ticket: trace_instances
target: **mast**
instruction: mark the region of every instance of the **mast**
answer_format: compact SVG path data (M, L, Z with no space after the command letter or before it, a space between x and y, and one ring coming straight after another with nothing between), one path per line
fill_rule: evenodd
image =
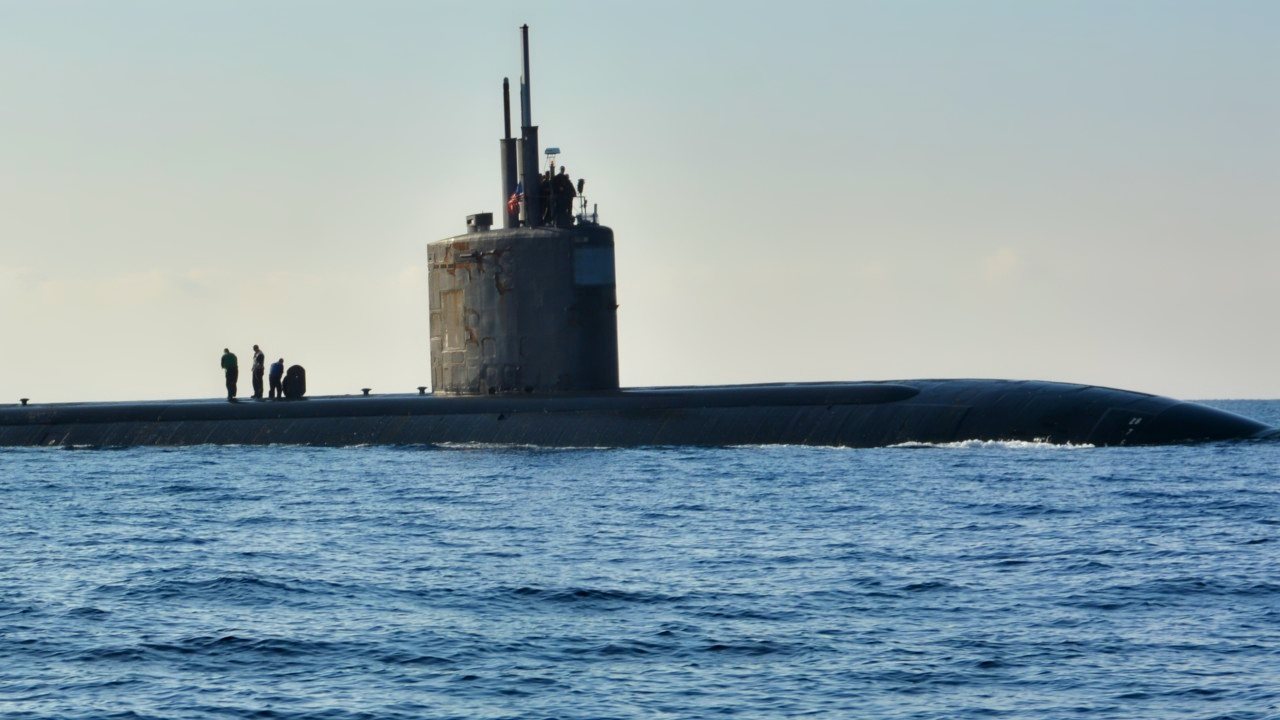
M503 119L504 135L500 142L500 163L502 190L500 205L500 214L503 219L502 227L510 229L519 226L519 205L515 198L519 176L517 172L517 144L511 135L510 98L509 79L503 78Z
M523 218L525 226L534 227L542 224L542 210L540 200L540 181L538 127L532 124L531 113L530 71L528 29L527 24L521 26L523 65L523 75L521 79L521 114L522 122L518 153L520 166L520 174L524 197L523 210Z

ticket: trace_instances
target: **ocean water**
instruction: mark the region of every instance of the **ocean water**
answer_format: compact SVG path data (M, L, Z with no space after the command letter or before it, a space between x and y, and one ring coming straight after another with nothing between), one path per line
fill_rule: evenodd
M0 718L1053 718L1280 718L1280 441L1156 448L1073 448L991 443L853 450L790 447L609 449L216 447L106 450L0 449ZM1280 401L1219 403L1224 407L1280 425Z

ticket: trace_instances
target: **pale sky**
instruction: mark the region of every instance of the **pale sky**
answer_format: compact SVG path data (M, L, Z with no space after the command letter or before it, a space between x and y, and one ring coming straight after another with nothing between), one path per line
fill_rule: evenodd
M621 375L624 386L931 377L1006 377L1100 384L1187 398L1280 397L1280 344L1275 316L1280 283L1280 2L1201 2L547 2L516 2L0 1L0 402L219 397L219 355L230 346L246 366L252 344L307 368L310 393L407 392L429 383L426 244L462 232L466 214L498 210L502 77L519 78L519 24L531 25L535 122L616 233Z

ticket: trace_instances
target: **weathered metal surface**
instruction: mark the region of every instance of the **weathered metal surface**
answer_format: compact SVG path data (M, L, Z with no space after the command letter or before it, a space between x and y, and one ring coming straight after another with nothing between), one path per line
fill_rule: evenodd
M1141 445L1272 437L1280 431L1227 412L1165 398L1105 388L1057 383L989 380L924 380L888 383L850 383L635 389L610 392L551 395L333 397L281 402L194 401L13 406L0 408L0 445L102 446L283 443L313 445L491 443L554 446L601 446L797 444L860 447L884 446L909 442L940 443L968 440L1020 440L1099 445Z
M543 393L614 390L618 387L616 300L612 230L590 225L570 229L526 228L469 233L428 245L432 387L436 393L475 394Z

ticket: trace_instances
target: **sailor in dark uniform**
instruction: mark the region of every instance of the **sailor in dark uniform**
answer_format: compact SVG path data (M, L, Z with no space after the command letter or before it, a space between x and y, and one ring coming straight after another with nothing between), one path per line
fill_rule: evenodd
M221 366L225 374L226 387L229 401L234 401L235 399L238 376L238 366L236 356L228 349L224 347L224 353L221 359Z
M269 397L274 400L283 399L283 393L282 380L284 372L284 362L282 357L270 366L269 379L270 386Z
M252 374L253 396L255 400L263 400L263 377L265 369L265 359L264 354L256 343L253 347L253 355Z
M574 186L566 171L565 167L561 165L559 173L554 179L552 192L555 199L555 224L559 227L570 227L572 223L572 205L576 194Z
M555 215L553 206L554 198L553 178L549 169L541 175L538 190L540 203L541 223L545 225L553 222Z

